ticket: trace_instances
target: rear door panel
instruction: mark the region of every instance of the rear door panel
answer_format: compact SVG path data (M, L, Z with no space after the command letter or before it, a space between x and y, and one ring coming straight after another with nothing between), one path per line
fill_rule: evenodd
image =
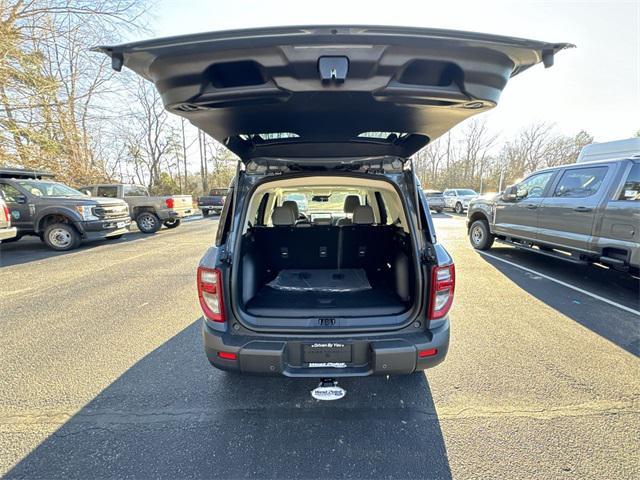
M111 57L116 71L126 66L155 84L169 110L186 118L246 160L258 157L355 157L387 155L407 157L466 118L494 107L509 78L540 62L551 65L555 54L570 45L455 31L409 28L353 26L324 27L310 26L215 32L97 48ZM375 136L361 134L375 131Z

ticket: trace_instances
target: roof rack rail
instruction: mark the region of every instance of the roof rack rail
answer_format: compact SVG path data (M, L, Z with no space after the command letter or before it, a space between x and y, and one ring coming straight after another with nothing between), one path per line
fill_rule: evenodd
M39 170L35 170L16 168L0 168L0 178L16 178L27 179L27 178L34 179L53 178L56 176L52 172Z

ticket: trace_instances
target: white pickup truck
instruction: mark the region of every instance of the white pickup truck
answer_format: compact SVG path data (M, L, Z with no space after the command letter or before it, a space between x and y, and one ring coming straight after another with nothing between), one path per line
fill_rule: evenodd
M175 228L180 225L181 219L192 214L194 209L191 195L151 196L145 186L132 184L100 184L80 187L81 191L94 196L123 199L128 204L131 217L137 224L141 232L149 234L157 232L163 225L169 228Z

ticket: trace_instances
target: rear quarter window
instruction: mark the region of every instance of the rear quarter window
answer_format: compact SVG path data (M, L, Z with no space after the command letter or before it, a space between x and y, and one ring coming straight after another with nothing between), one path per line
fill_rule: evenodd
M554 197L573 198L582 198L591 196L597 193L602 185L608 169L606 166L600 166L598 167L590 167L570 169L564 172L554 191Z
M623 187L617 200L628 201L640 201L640 163L634 163L623 185Z

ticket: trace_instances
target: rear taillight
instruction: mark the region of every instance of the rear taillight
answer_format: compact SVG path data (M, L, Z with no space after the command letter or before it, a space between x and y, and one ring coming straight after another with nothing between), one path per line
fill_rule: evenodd
M8 205L3 204L3 212L5 219L5 220L9 225L11 222L11 218L9 210L7 206Z
M434 267L432 271L430 290L429 319L434 320L446 316L450 309L454 298L455 280L455 266L453 264L445 266L439 267Z
M175 202L173 198L167 198L165 201L167 208L172 209L174 208Z
M198 267L197 274L197 278L198 294L201 307L206 317L211 320L217 322L225 322L223 298L222 291L221 272L217 269L211 269L203 267Z

